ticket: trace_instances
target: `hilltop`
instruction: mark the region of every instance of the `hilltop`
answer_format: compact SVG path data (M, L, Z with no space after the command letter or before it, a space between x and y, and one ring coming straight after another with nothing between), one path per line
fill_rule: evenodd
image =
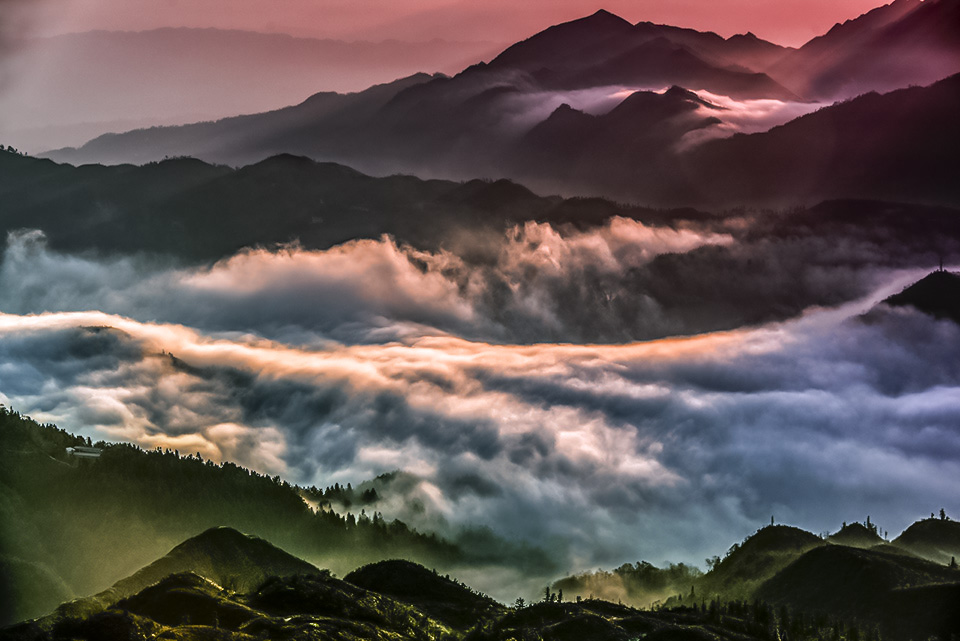
M447 625L459 629L467 629L503 613L504 608L495 601L446 576L442 577L417 564L402 560L391 560L365 566L345 575L344 580L357 586L386 595L414 606Z
M945 515L941 518L932 517L917 522L910 526L899 536L894 540L894 544L917 555L935 562L943 564L949 563L953 560L960 562L960 522L951 520Z
M827 539L830 543L851 547L864 548L871 548L884 543L884 539L880 537L873 525L869 523L869 518L866 524L856 523L846 524L837 532L829 536Z
M886 299L882 302L893 307L911 307L937 318L948 319L960 324L960 275L949 271L939 270L931 273L919 281L909 286L901 292Z

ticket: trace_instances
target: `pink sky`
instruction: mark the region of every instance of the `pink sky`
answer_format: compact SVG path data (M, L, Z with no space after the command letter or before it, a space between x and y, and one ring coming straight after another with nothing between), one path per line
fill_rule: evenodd
M46 21L43 31L75 31L95 29L141 30L162 26L218 27L289 33L296 35L348 39L422 39L477 40L510 43L556 23L587 15L602 7L634 22L644 20L715 31L725 36L750 30L768 40L795 46L829 29L834 23L853 18L884 2L873 0L643 0L470 0L56 0L57 18Z

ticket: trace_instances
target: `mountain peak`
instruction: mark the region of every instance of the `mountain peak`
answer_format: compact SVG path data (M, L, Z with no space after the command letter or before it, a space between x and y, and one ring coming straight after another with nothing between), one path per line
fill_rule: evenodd
M319 572L316 567L291 555L263 539L244 534L230 527L214 527L184 541L172 549L168 554L114 585L109 592L117 598L133 594L171 574L187 572L193 572L226 587L248 590L256 587L268 577L301 574L311 574Z
M922 312L940 319L949 319L960 324L960 274L938 269L906 288L901 292L884 300L887 305L898 307L910 306Z
M917 555L938 563L946 564L955 558L960 559L960 522L945 518L932 517L918 521L906 529L893 543L912 552Z
M625 23L630 24L628 21L617 15L605 9L601 8L586 18L587 20L596 21L602 20L607 22L619 24Z
M883 544L883 540L877 533L875 529L869 528L863 524L856 522L857 523L846 524L836 533L828 537L828 541L835 544L861 548L870 548L876 545Z

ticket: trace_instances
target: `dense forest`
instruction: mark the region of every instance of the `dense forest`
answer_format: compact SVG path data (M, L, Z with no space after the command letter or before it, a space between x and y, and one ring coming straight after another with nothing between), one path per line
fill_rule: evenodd
M130 444L94 443L51 425L41 425L7 408L0 408L0 454L5 459L0 469L0 548L5 571L1 573L0 600L5 609L1 621L42 614L68 598L95 593L157 558L188 537L215 526L228 526L263 537L310 561L343 573L369 561L403 556L439 568L477 560L468 551L436 536L417 532L398 521L387 522L381 515L361 513L361 508L342 514L326 509L312 510L301 496L301 490L277 477L271 478L229 463L216 464L197 455L168 450L145 451ZM71 458L67 447L92 446L103 449L99 459ZM38 586L34 591L21 587Z

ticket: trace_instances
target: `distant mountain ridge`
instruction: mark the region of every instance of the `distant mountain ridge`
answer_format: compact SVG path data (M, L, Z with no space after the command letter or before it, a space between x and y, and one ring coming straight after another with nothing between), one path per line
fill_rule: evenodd
M475 66L452 78L419 75L348 96L321 93L300 105L268 113L173 128L156 128L100 137L77 149L64 149L48 155L66 162L143 162L185 154L218 163L246 164L283 152L346 163L372 175L402 172L458 179L479 176L508 177L522 181L538 191L561 191L568 195L603 195L657 207L792 207L826 199L851 198L952 205L960 204L960 188L953 178L960 169L954 149L960 142L960 73L925 87L913 87L884 94L869 93L816 111L759 134L724 136L726 119L738 113L678 88L674 90L613 92L610 83L642 83L641 77L620 78L616 58L603 69L584 68L585 77L598 79L605 88L597 94L610 108L594 113L562 98L581 94L554 93L550 83L580 82L544 67L530 72L533 62L512 66L499 62ZM639 45L646 51L630 68L669 69L673 76L657 74L655 84L669 86L689 71L690 51L661 39Z
M10 86L0 99L5 116L0 132L2 142L35 152L81 143L106 132L116 131L126 122L169 125L255 113L299 103L319 90L348 93L417 73L453 73L496 54L502 48L499 43L435 40L423 42L383 41L348 41L295 37L286 34L204 28L166 27L142 31L95 31L29 39L8 54L14 60L23 59L32 69L31 81Z
M875 9L856 19L837 25L828 32L781 59L768 70L770 74L805 97L816 99L830 99L847 98L871 91L887 91L912 85L926 85L960 71L960 5L954 0L896 0L890 4Z

